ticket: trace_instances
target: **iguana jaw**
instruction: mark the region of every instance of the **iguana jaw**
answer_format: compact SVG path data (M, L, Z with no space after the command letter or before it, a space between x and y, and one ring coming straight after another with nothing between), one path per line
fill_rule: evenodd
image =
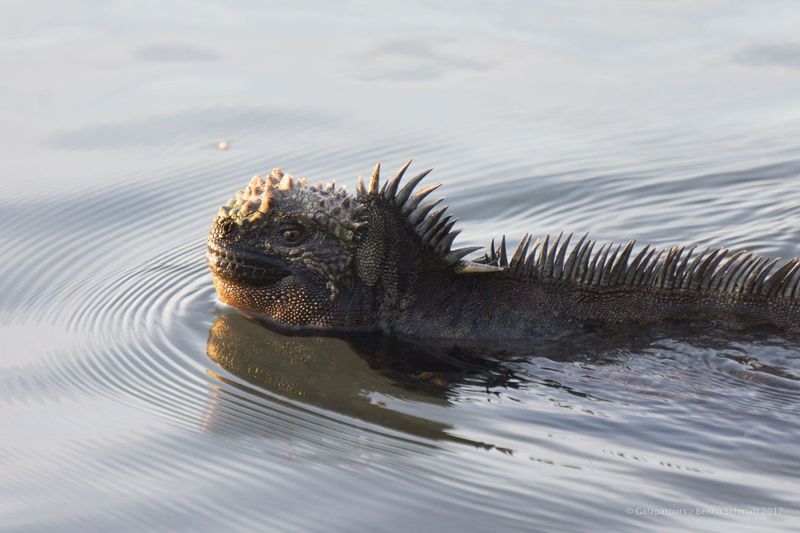
M280 260L259 253L233 249L217 243L209 242L207 246L206 259L214 277L220 277L232 282L238 282L256 286L273 285L292 273L282 265Z

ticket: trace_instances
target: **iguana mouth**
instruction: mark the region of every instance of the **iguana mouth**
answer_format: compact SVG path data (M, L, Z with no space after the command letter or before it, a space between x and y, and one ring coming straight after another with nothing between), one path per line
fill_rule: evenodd
M288 270L280 266L277 260L264 255L251 252L234 251L216 244L208 243L206 257L207 262L214 274L229 279L257 285L270 285L291 274Z

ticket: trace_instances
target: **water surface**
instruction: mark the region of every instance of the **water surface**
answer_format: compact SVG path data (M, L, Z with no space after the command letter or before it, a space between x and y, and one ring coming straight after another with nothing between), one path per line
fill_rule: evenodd
M0 144L0 247L0 331L3 349L0 359L0 525L11 530L434 530L629 529L790 530L798 527L800 492L800 344L776 335L732 335L709 327L688 335L666 331L601 335L592 347L550 346L509 362L458 370L434 360L399 361L382 347L334 339L285 337L254 324L217 302L203 258L205 234L218 205L252 176L278 165L298 175L353 185L379 159L390 169L412 156L418 168L431 167L463 229L460 245L483 245L505 233L514 245L524 232L590 231L599 240L724 245L782 257L800 256L800 14L794 2L719 2L704 3L615 1L465 4L456 10L444 3L330 3L204 2L7 3L0 25Z

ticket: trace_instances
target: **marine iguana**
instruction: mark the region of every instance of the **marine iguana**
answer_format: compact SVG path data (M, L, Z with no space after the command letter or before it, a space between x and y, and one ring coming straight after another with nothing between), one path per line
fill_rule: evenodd
M206 256L220 300L263 322L291 332L335 335L347 331L377 331L392 337L451 342L456 345L482 341L501 342L536 337L559 336L582 327L671 321L716 322L740 327L765 325L796 333L800 330L800 258L782 262L745 251L685 246L660 249L648 245L636 249L636 242L598 245L585 235L572 244L572 234L534 240L527 233L511 255L504 236L478 259L464 259L481 247L453 248L456 220L428 196L441 185L417 188L430 169L400 185L410 161L381 186L379 163L366 183L360 176L355 195L330 183L313 186L276 168L266 177L256 176L220 209L209 234Z

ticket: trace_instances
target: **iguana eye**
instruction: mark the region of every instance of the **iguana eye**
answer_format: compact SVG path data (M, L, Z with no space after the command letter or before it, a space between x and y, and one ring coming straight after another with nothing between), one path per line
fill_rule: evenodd
M289 244L294 244L298 243L303 240L305 234L303 228L297 226L285 228L281 231L281 236L284 241Z

